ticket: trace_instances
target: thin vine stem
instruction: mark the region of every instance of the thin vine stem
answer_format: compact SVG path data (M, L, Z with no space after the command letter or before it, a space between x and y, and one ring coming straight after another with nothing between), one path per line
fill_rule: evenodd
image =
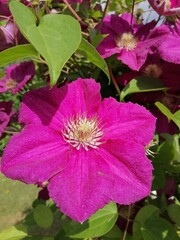
M68 0L63 0L63 1L66 5L67 7L78 21L82 23L83 23L82 19L80 17L71 6L67 1Z
M103 15L99 24L98 28L98 32L100 32L100 29L102 25L104 19L107 14L110 2L110 0L107 0L106 3L105 8L103 12Z
M131 17L131 23L130 23L132 27L133 18L134 12L135 3L135 0L133 0L132 6Z
M111 79L116 90L119 96L120 96L120 94L121 92L119 87L112 72L111 68L108 66L109 71L111 78Z
M126 239L127 231L130 221L131 209L131 205L129 205L128 210L128 217L125 229L122 240L125 240Z

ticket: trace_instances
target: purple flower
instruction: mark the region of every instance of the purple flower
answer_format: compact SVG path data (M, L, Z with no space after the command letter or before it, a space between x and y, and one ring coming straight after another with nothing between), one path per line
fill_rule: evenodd
M102 41L97 48L97 49L104 59L105 58L109 57L114 54L117 54L117 59L128 65L132 70L139 70L144 63L146 59L148 52L151 52L151 47L157 47L165 36L170 32L167 26L163 25L159 27L155 28L155 22L153 21L145 25L141 24L137 25L135 22L135 19L133 19L131 27L130 21L131 15L126 13L121 16L115 15L106 16L101 27L101 34L109 34Z
M12 47L18 44L23 44L27 42L24 38L19 31L17 27L13 22L9 21L8 21L5 26L0 26L0 51L2 51L10 47Z
M162 59L168 62L171 62L176 64L180 64L180 20L175 26L169 27L171 32L162 42L159 48L158 47L158 52Z
M174 95L176 91L177 92L180 91L180 83L179 79L180 73L180 68L179 64L175 64L168 62L164 61L160 58L158 54L151 54L153 55L148 55L147 59L145 63L140 69L139 71L132 71L124 74L116 78L117 83L124 85L128 84L132 79L137 77L140 76L149 76L160 79L165 87L169 88L169 92L173 92Z
M160 15L170 16L172 15L176 15L180 14L180 4L179 0L148 0L153 9Z
M105 99L101 102L100 89L100 85L96 83L93 79L79 79L60 88L53 87L50 91L47 87L31 91L25 94L22 105L20 109L20 115L19 120L26 125L22 132L12 137L5 150L2 159L2 171L7 177L20 180L27 183L48 182L48 190L50 195L62 212L66 214L76 221L83 222L96 211L112 200L120 204L129 204L137 201L145 197L149 194L151 188L152 174L152 166L145 153L145 147L152 141L155 125L155 118L143 107L136 104L128 103L120 103L112 98Z
M0 102L0 136L1 136L4 130L8 124L11 116L12 116L13 113L12 108L12 102Z
M0 15L3 16L7 16L7 17L11 15L8 5L8 1L6 0L0 0Z
M18 64L14 64L9 67L6 68L6 76L1 79L0 82L0 92L3 92L12 91L13 94L15 94L23 88L28 81L32 79L35 73L35 69L34 64L33 62L25 62Z

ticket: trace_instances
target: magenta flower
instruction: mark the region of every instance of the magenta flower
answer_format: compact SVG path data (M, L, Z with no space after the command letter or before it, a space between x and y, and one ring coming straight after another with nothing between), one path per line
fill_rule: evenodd
M145 63L140 69L139 71L132 71L124 74L116 78L117 83L124 85L128 84L132 79L141 76L148 76L160 79L165 87L169 88L169 92L173 92L174 95L176 91L180 91L180 83L179 79L180 73L180 68L179 64L175 64L168 62L164 61L160 58L158 54L151 54L153 55L148 55L147 59Z
M170 16L172 15L176 15L180 14L180 4L179 0L148 0L153 9L160 15Z
M0 93L10 91L12 91L13 94L15 94L21 90L25 85L28 81L32 79L35 73L35 69L34 64L33 62L23 62L19 64L14 64L9 67L6 68L6 76L1 79L0 82Z
M9 21L8 21L5 26L0 26L0 51L2 51L10 47L12 47L18 44L22 44L27 43L27 40L22 36L17 27L13 22Z
M12 107L12 102L0 102L0 137L8 124L10 120L10 118L13 114Z
M8 0L0 0L0 15L3 16L7 16L7 17L11 15L8 5Z
M152 166L145 153L145 147L152 141L155 125L155 118L143 107L136 104L128 103L120 103L112 98L105 99L101 102L100 89L100 85L96 83L93 79L79 79L70 84L60 88L53 87L50 91L47 87L31 91L25 94L21 108L19 120L26 125L23 131L12 137L5 150L2 159L2 163L1 170L7 177L20 180L27 183L48 182L48 190L50 195L62 212L63 212L75 220L82 222L89 218L93 213L106 204L111 201L121 204L129 204L137 201L145 197L149 194L151 188L152 174Z
M117 53L117 59L128 65L132 70L139 70L144 63L147 57L147 54L151 52L151 47L157 47L165 36L169 33L168 27L164 25L155 28L155 23L154 21L147 24L146 25L140 24L139 25L135 23L135 19L133 19L131 27L130 21L131 15L126 13L121 16L115 15L106 16L101 27L101 34L109 34L100 43L97 48L97 49L103 58L109 57Z
M178 21L176 25L171 27L170 28L171 34L169 34L169 36L163 40L159 48L158 47L158 52L162 59L168 62L171 62L176 64L180 64L180 21Z

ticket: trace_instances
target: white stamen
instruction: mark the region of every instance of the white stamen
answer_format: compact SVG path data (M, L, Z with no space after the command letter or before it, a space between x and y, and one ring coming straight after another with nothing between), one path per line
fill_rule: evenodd
M70 144L70 145L78 150L82 147L86 150L90 150L88 149L91 148L97 149L99 145L101 145L102 144L101 139L103 135L102 127L100 127L100 122L97 118L96 116L91 117L87 118L86 114L82 114L82 115L73 116L68 120L64 123L64 128L62 129L62 133L64 140Z
M132 33L128 32L129 33L123 33L123 34L118 36L116 39L116 45L121 49L125 48L127 51L131 51L131 50L135 49L138 43L138 39L135 37L134 36Z

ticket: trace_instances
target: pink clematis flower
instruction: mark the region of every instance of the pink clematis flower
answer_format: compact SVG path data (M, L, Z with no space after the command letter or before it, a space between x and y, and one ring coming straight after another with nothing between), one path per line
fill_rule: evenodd
M11 115L12 116L14 112L12 110L12 102L0 102L0 138L4 130L8 124L10 120Z
M168 37L163 40L159 48L158 47L158 52L162 59L168 62L171 62L176 64L180 64L180 21L179 21L174 25L170 26L169 28L171 32Z
M20 109L20 115L19 120L26 125L22 132L12 137L3 154L1 170L7 177L20 180L27 183L48 182L48 190L50 195L62 212L66 214L74 220L82 222L89 218L92 214L109 202L112 201L122 204L130 204L139 200L145 197L149 194L151 188L152 174L152 164L146 156L145 147L152 141L155 125L155 119L152 114L143 107L136 104L128 103L120 103L112 98L105 99L101 102L100 89L100 85L92 79L79 79L60 88L53 87L50 91L47 87L31 91L25 94L22 105ZM141 134L138 133L141 128Z
M14 64L9 67L6 68L6 76L1 79L0 82L0 93L10 91L12 91L13 94L15 94L21 90L25 85L28 81L32 79L35 73L35 69L34 64L33 62L25 62L18 64Z
M148 0L153 9L160 15L169 16L173 15L177 15L180 14L180 0Z
M117 53L117 59L128 65L132 70L139 70L144 63L147 57L148 53L150 53L152 47L157 47L165 36L170 32L167 26L163 25L159 27L155 27L155 22L153 21L145 25L141 24L136 24L134 19L132 19L132 27L130 23L131 15L127 13L120 16L116 15L112 15L105 17L101 27L101 34L108 34L100 43L97 48L97 49L103 58L107 58Z

